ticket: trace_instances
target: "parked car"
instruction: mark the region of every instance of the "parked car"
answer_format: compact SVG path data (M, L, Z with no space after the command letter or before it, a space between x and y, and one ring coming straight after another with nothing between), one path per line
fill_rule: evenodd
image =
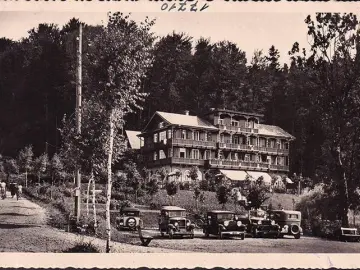
M276 238L279 237L280 231L280 226L276 224L277 223L273 220L261 217L249 217L241 216L243 217L239 217L239 219L246 227L246 233L252 237L272 237Z
M297 211L287 210L274 210L269 213L269 215L270 219L276 221L274 222L280 226L280 232L279 237L283 237L285 235L289 235L294 236L295 239L299 239L303 231L301 227L301 212Z
M251 231L252 235L254 238L263 237L269 237L278 238L280 234L280 226L277 224L276 224L275 220L269 219L262 219L264 220L260 220L255 224L256 223L252 223L252 227Z
M125 207L120 210L120 214L116 219L116 226L118 230L125 230L123 229L131 230L135 230L140 226L141 228L142 224L142 221L140 215L140 210L136 208L130 207Z
M170 239L175 237L173 236L178 236L182 237L186 236L192 238L194 237L194 230L195 226L187 217L186 210L182 208L175 206L163 206L161 209L159 219L159 229L161 236L168 235Z
M246 226L236 217L234 212L228 211L218 210L215 210L207 212L207 219L205 224L203 228L203 232L205 235L205 237L209 237L209 235L217 235L221 239L227 236L239 236L244 241L246 230Z
M341 227L339 233L339 240L345 242L360 242L360 236L357 230L357 228L349 228Z

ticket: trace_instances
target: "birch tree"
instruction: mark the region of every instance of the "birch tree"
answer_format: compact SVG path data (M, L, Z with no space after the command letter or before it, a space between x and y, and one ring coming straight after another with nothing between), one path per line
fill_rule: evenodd
M101 107L102 111L99 115L107 125L106 129L102 130L106 143L107 158L106 162L107 174L106 201L106 229L107 233L106 252L110 252L111 229L110 218L110 206L112 182L112 166L116 159L124 151L119 148L114 147L114 139L121 136L124 125L124 117L136 109L141 109L140 104L146 96L141 90L142 81L146 73L152 62L152 46L154 37L150 30L154 22L147 19L139 24L129 18L121 13L109 14L108 22L103 32L96 36L91 46L92 49L87 56L92 64L89 71L91 82L88 89L89 99L98 101Z

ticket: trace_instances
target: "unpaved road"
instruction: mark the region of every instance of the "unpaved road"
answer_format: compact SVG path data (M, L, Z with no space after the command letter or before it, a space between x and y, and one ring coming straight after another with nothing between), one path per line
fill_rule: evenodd
M92 243L104 251L105 247L105 241L91 237L80 236L53 228L46 225L47 218L45 210L36 204L26 199L22 198L17 201L8 194L6 200L0 200L0 252L60 252L65 249L74 246L75 244L83 241ZM135 240L133 245L117 243L112 242L112 252L176 252L176 250L150 247L144 247L140 246L140 240Z

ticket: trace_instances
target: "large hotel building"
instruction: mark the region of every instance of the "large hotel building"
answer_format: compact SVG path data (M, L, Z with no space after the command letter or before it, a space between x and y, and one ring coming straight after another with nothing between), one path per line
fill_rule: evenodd
M231 180L236 181L244 180L247 175L255 179L262 175L265 181L271 181L273 176L287 176L289 169L289 152L290 142L295 138L280 127L261 123L262 115L253 113L239 112L230 110L213 108L206 114L201 117L190 115L188 110L181 114L156 111L142 131L136 134L141 140L141 152L149 170L153 172L163 167L169 172L169 176L173 175L175 171L181 171L180 181L191 181L188 174L191 167L196 165L199 169L198 179L203 179L205 172L209 169L214 169Z

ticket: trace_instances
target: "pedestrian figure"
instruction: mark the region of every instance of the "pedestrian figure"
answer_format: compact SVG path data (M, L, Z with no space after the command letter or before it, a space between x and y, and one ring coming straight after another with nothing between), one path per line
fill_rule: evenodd
M17 193L16 191L17 201L22 195L22 186L20 183L17 187Z
M10 190L12 198L14 198L14 197L16 194L16 184L14 183L10 183Z
M4 199L6 198L6 184L3 180L0 184L1 194L1 198Z

